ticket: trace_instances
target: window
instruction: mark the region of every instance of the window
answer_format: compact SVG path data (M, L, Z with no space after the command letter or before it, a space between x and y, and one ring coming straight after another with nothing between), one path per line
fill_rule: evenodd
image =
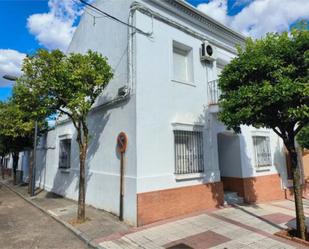
M71 139L64 139L60 140L59 160L59 168L66 169L70 168L71 149Z
M258 167L271 166L272 164L271 154L270 147L270 141L269 137L265 136L253 136L253 141L255 153L255 158L256 166Z
M192 48L174 41L173 44L173 80L188 83L192 83L193 81L193 63L192 52Z
M186 131L174 130L175 152L175 174L181 174L200 173L204 171L203 156L203 143L202 132L196 131Z

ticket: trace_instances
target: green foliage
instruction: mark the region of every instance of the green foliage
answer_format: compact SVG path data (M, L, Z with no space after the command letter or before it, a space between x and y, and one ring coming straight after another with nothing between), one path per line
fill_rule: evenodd
M76 53L66 55L58 49L50 52L45 50L38 50L34 56L26 58L23 65L22 70L24 74L18 81L14 90L13 98L20 103L24 103L33 116L48 116L55 113L65 114L68 115L76 126L78 122L85 119L96 99L102 92L105 87L113 76L112 69L108 64L106 59L96 52L89 51L84 55Z
M4 157L6 155L10 152L8 145L9 145L7 141L6 142L6 137L2 136L0 136L0 157Z
M309 31L300 31L294 30L290 35L286 33L280 34L269 34L263 39L255 41L251 39L247 39L245 49L239 49L239 53L238 57L232 60L230 64L225 67L219 80L219 86L223 93L220 99L221 110L218 117L230 128L234 129L238 133L240 130L240 125L252 125L255 127L264 127L271 128L282 135L285 140L287 132L294 137L301 127L308 123L309 117Z
M303 147L301 148L309 149L309 125L306 125L306 126L302 128L300 132L298 133L297 138L298 143Z
M9 152L18 152L23 150L24 148L32 146L34 126L34 121L30 119L26 113L20 109L18 105L10 101L6 103L0 103L0 151L3 155Z

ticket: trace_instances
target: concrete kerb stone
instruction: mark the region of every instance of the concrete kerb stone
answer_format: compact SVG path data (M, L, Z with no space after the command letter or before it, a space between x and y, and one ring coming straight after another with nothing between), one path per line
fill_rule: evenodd
M86 243L86 245L94 249L105 249L105 248L97 244L93 243L91 239L89 238L83 233L68 223L62 220L55 215L34 202L32 201L33 197L27 197L17 191L11 187L7 184L2 182L0 182L1 185L7 188L14 193L19 196L27 202L38 209L45 214L52 218L56 221L62 225L70 231L75 235L81 240Z

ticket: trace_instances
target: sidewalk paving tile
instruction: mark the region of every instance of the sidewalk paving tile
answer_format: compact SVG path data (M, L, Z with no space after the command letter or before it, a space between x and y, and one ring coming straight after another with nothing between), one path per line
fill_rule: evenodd
M187 245L195 249L203 249L213 247L221 244L225 242L230 241L230 239L226 237L212 231L205 231L207 232L197 234L180 240L175 241L171 243L164 245L165 248L169 248L181 244Z
M279 224L286 223L292 219L294 219L294 216L287 215L282 213L272 213L274 214L262 215L261 218L262 218L276 224Z

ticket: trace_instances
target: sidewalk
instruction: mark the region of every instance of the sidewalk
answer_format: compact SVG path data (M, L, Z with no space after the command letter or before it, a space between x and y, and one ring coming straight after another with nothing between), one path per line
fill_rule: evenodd
M71 225L70 221L76 217L77 211L77 202L72 200L67 199L50 192L47 192L42 190L38 190L36 196L30 198L28 192L28 186L14 185L11 180L1 180L1 182L22 196L29 201L33 202L38 207L48 213L54 218L70 229L86 242L94 247L99 245L92 241L99 237L108 236L115 233L119 233L127 231L131 226L119 221L117 217L109 213L102 210L99 210L90 206L86 206L86 217L90 219L84 223Z
M309 248L293 242L273 235L275 233L286 227L285 224L290 220L294 218L294 213L293 202L289 200L275 202L256 205L246 205L226 208L212 212L206 212L189 217L151 226L122 236L106 238L97 241L103 248L114 249L128 248L133 249L137 248L154 249L164 248L173 249L204 249L209 248L234 249L239 248L260 249L267 248L276 249ZM307 216L309 213L309 201L304 199L304 206Z
M286 227L285 224L295 217L293 201L288 200L266 203L255 205L245 205L225 208L209 212L202 212L178 218L168 220L137 228L131 227L118 221L116 217L106 212L91 207L87 207L87 216L91 219L84 224L73 226L67 223L76 216L76 202L58 196L54 194L43 191L33 198L29 198L27 192L27 187L15 186L11 184L9 186L15 191L25 196L41 208L45 210L51 215L62 221L69 229L74 229L82 235L85 240L90 242L95 247L99 247L109 249L121 249L125 248L132 249L142 248L147 249L160 249L164 248L173 249L192 249L220 248L224 249L245 248L270 248L274 249L283 248L289 249L296 248L308 248L297 243L272 235ZM305 214L309 216L309 201L304 198L304 206Z

